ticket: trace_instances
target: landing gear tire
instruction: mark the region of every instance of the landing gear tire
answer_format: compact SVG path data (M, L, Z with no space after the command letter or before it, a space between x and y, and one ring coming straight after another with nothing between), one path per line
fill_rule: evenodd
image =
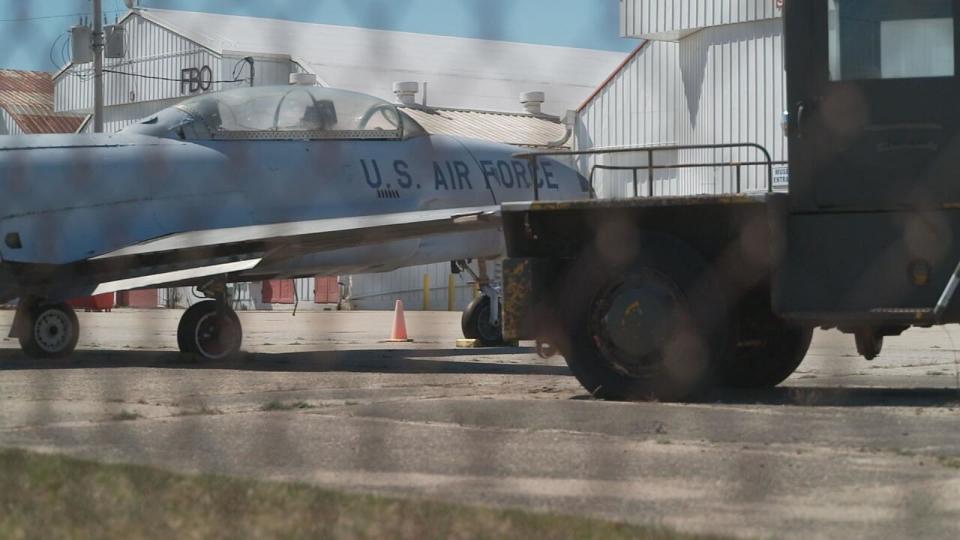
M40 302L26 308L22 315L26 317L18 339L22 349L31 358L43 360L63 358L73 353L77 345L79 337L79 321L72 307L64 303L57 303L47 304Z
M196 354L206 360L221 360L236 355L240 350L242 342L242 325L235 311L228 307L219 307L214 299L193 304L183 315L178 327L177 338L180 351L186 354Z
M714 368L731 342L731 327L726 302L719 280L700 254L678 239L664 235L642 235L635 258L618 269L606 270L598 264L599 254L587 252L571 271L568 285L583 292L567 306L561 305L561 309L569 314L565 333L569 339L560 347L573 374L592 395L601 399L643 401L673 401L694 399L713 382Z
M476 298L472 301L464 312L461 320L462 330L465 338L478 340L483 347L496 347L504 344L501 326L492 324L490 318L491 300L489 296L484 295Z
M770 314L762 325L762 333L755 337L741 335L736 348L723 363L720 374L723 383L729 387L745 389L767 389L776 387L796 371L806 355L812 340L813 328L793 325Z

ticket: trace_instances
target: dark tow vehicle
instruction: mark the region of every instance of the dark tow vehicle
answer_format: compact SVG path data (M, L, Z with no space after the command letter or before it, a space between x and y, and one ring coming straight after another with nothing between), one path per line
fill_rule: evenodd
M714 384L751 388L774 387L793 373L806 354L814 327L835 328L854 336L859 353L870 360L880 354L884 337L898 335L911 327L960 322L956 293L960 270L960 94L957 47L960 0L808 0L787 3L784 15L789 108L784 119L790 150L790 193L738 194L676 198L517 203L504 206L504 224L509 258L505 266L505 334L508 339L540 339L558 347L580 382L596 396L614 399L692 399ZM755 147L769 176L773 169L765 150ZM897 43L912 42L905 52Z

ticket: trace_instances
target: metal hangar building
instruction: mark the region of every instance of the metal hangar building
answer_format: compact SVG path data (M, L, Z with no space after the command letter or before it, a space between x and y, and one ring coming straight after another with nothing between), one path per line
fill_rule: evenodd
M776 189L786 189L788 174L784 162L787 158L787 144L780 124L785 107L786 89L783 61L782 0L621 0L620 35L644 40L635 52L609 77L579 109L575 138L577 150L628 147L650 148L733 143L756 143L767 149L776 163L773 181ZM640 194L684 195L736 192L735 166L655 170L650 186L645 169L639 173ZM586 174L597 164L614 166L694 164L752 162L761 158L754 149L702 150L658 150L651 154L644 152L601 157L580 163ZM602 196L632 196L632 171L595 170L595 185ZM768 175L764 167L742 167L741 191L761 191L768 188Z

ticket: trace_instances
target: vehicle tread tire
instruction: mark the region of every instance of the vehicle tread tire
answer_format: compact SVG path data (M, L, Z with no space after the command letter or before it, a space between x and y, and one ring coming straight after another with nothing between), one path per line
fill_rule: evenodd
M792 375L801 364L807 353L812 342L813 328L794 325L778 320L775 332L767 336L767 343L752 350L737 348L723 364L720 373L723 384L731 388L752 389L768 389L776 387Z
M593 249L588 249L572 267L564 286L567 299L557 310L566 316L564 339L558 345L575 377L595 398L630 401L676 401L694 399L715 382L714 373L717 364L732 342L732 332L724 293L716 274L696 250L673 236L657 233L644 233L639 236L637 253L617 269L598 264L599 256ZM619 279L626 274L651 271L672 279L684 296L683 308L696 328L704 332L696 334L702 341L699 351L704 354L705 366L691 381L680 382L663 373L649 377L631 376L617 370L603 358L598 338L591 329L591 312L607 282Z

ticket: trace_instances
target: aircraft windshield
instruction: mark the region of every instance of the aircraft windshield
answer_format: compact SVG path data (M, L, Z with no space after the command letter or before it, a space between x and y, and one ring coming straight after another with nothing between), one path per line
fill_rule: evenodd
M195 121L183 128L187 138L242 139L298 138L357 139L401 139L403 122L396 107L390 103L365 94L319 87L289 86L274 86L231 90L197 97L184 102L176 107L187 113Z

